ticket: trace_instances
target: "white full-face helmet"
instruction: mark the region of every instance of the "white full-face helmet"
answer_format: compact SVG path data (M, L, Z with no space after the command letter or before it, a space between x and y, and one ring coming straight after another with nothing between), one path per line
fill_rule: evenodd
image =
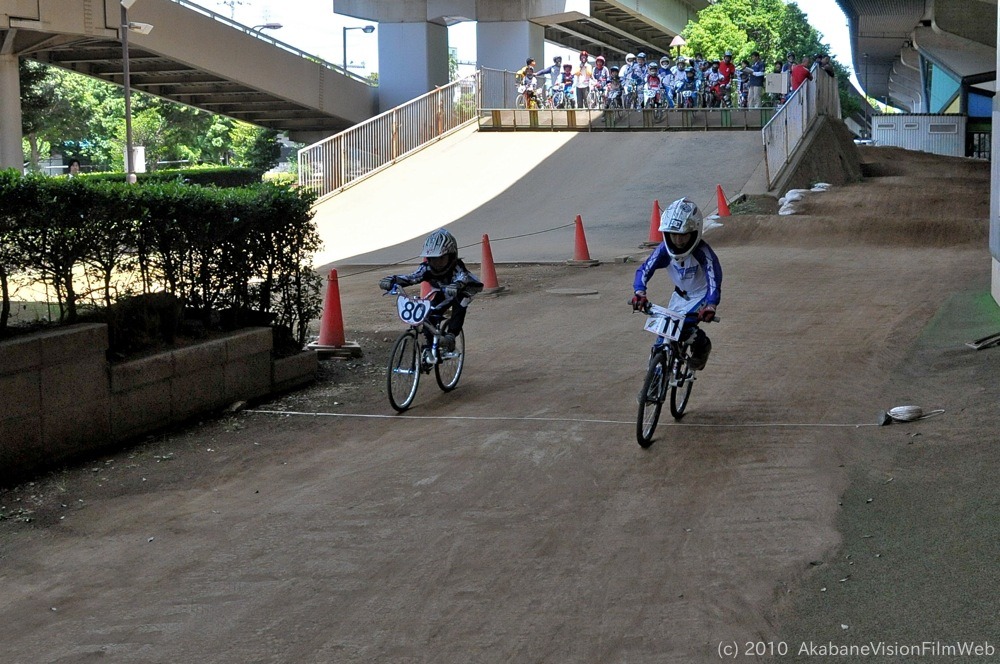
M697 205L688 198L682 198L671 203L661 215L659 229L663 234L663 242L668 253L674 260L684 260L692 253L700 241L703 233L703 216ZM676 243L678 236L691 234L690 238L681 246Z

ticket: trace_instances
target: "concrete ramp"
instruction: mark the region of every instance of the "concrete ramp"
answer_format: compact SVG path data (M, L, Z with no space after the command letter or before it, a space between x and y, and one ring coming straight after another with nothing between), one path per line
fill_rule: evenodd
M591 256L604 261L635 252L647 238L654 199L664 207L672 200L688 195L708 213L717 208L716 186L720 184L729 198L741 191L762 164L763 150L759 132L570 133L548 132L510 134L478 132L474 128L462 131L318 205L316 218L325 247L316 258L317 267L354 264L385 264L410 260L419 254L423 235L437 227L448 226L463 247L479 243L483 234L489 234L496 262L560 262L573 258L574 228L565 226L581 214ZM479 262L480 250L471 246L461 253L471 262Z

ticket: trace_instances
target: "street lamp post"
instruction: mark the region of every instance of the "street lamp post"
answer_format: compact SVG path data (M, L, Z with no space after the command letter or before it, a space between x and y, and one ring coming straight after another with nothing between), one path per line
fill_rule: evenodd
M252 27L250 32L258 32L265 29L270 30L275 30L283 28L283 24L275 22L268 22L270 23L260 24Z
M127 181L131 184L135 183L136 179L133 149L133 142L131 116L131 90L128 33L132 31L147 34L151 31L153 26L143 23L131 23L128 18L128 11L138 0L120 0L121 14L121 25L120 29L123 54L123 78L125 109L126 139L126 147L125 162Z
M871 129L869 113L870 109L870 103L868 99L870 95L869 90L868 67L868 53L864 53L863 55L865 74L865 118L867 126L868 138L871 138Z
M371 25L367 25L363 26L343 26L343 69L346 74L347 72L347 32L350 30L361 30L366 34L370 34L375 30L375 26Z

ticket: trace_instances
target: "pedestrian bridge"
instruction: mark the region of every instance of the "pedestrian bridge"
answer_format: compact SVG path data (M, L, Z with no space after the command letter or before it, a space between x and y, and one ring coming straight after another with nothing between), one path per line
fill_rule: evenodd
M166 99L266 127L290 132L294 139L309 143L367 120L378 112L377 88L369 82L339 67L185 0L139 0L128 11L128 21L154 26L148 34L128 32L130 87ZM122 11L119 0L0 0L0 80L17 76L17 58L24 57L122 85L124 64L121 36ZM0 135L4 135L4 123L15 123L6 112L0 116Z

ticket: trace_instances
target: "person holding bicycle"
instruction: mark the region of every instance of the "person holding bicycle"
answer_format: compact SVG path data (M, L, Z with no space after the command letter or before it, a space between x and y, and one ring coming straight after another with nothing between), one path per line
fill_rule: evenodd
M409 286L427 281L434 289L431 304L436 307L448 301L448 305L436 310L429 321L438 325L447 311L451 309L451 315L445 327L445 333L441 343L444 351L451 352L455 347L455 339L461 333L471 298L483 290L483 285L468 269L458 255L458 246L455 237L444 228L433 231L426 239L420 256L424 259L415 272L407 275L390 275L380 280L379 287L385 291L391 290L394 285Z
M672 202L661 215L659 229L663 234L663 240L636 272L633 285L634 294L630 302L634 311L645 311L649 304L646 294L648 283L656 270L666 267L674 285L674 291L667 308L686 315L682 335L685 340L692 332L695 336L691 344L692 354L690 367L699 371L705 367L711 350L711 341L697 323L713 321L721 297L722 272L720 262L714 251L702 238L704 226L702 213L694 202L685 197Z

